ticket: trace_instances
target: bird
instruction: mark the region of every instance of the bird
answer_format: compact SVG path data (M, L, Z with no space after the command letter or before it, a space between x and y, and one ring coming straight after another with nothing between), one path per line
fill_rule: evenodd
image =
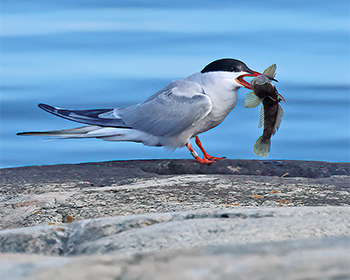
M174 149L182 147L187 147L194 159L201 164L210 164L224 158L209 155L203 147L198 135L218 126L232 110L235 106L238 96L238 91L242 86L248 89L252 89L250 84L243 77L256 77L263 74L252 70L242 61L230 58L222 58L214 61L205 66L201 71L182 79L174 80L142 102L132 106L104 109L72 110L54 107L46 104L39 103L38 107L61 118L88 125L71 129L36 132L21 132L16 135L29 136L46 136L62 138L95 138L110 141L128 141L141 143L147 146L159 146ZM191 138L195 138L195 142L203 154L202 158L195 152L190 142Z

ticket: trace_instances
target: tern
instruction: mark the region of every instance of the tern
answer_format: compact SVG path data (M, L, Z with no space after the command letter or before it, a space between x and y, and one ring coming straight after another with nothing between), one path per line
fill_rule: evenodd
M224 157L210 156L203 147L199 139L198 135L211 129L220 124L236 105L238 95L237 93L240 87L251 89L251 85L242 78L247 77L256 77L263 74L252 70L243 62L235 59L224 58L214 61L207 65L199 72L182 79L173 81L163 88L150 96L144 101L133 106L105 109L77 110L71 110L53 107L45 104L37 105L42 109L57 116L76 122L89 125L71 129L39 132L21 132L16 135L27 135L46 136L64 138L96 138L108 141L129 141L141 143L147 146L163 146L174 149L186 146L197 161L202 164L210 164ZM190 138L195 138L195 142L203 154L202 158L195 152L190 142Z

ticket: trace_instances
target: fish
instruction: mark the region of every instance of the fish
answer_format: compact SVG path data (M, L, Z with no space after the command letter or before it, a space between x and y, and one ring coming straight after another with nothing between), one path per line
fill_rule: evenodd
M253 147L254 154L266 157L270 153L271 141L271 137L276 133L280 126L284 113L282 108L279 103L285 101L284 97L280 94L278 92L275 86L271 84L270 79L275 77L276 73L276 63L264 70L263 74L253 79L250 83L253 91L247 94L244 107L248 108L252 108L257 106L261 103L258 128L263 127L263 133L257 140Z

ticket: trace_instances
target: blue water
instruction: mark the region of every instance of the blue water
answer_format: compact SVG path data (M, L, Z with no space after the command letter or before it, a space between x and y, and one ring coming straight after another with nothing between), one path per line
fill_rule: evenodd
M287 101L283 106L285 115L279 131L272 139L271 153L267 159L280 159L349 161L350 126L349 101L349 1L238 1L125 1L89 0L79 1L1 0L1 136L0 149L1 167L63 163L72 163L126 159L191 158L189 152L184 148L172 151L163 148L147 147L134 143L116 143L97 140L46 140L34 137L19 137L15 135L18 131L48 130L75 127L79 125L53 116L37 108L37 104L42 102L61 107L80 109L123 106L142 101L148 96L175 79L182 78L199 71L207 64L215 59L230 57L242 60L252 69L261 71L273 63L277 63L277 88ZM237 106L221 125L201 136L204 147L213 155L231 158L258 159L251 149L262 131L257 128L258 108L246 109L243 105L248 90L240 88Z

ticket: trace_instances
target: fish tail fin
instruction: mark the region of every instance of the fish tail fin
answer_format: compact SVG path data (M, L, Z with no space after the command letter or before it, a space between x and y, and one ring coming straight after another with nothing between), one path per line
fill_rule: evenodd
M269 139L264 139L262 134L262 136L260 136L254 145L253 149L255 154L257 155L261 155L259 156L264 157L268 155L270 151L271 140L268 138Z

